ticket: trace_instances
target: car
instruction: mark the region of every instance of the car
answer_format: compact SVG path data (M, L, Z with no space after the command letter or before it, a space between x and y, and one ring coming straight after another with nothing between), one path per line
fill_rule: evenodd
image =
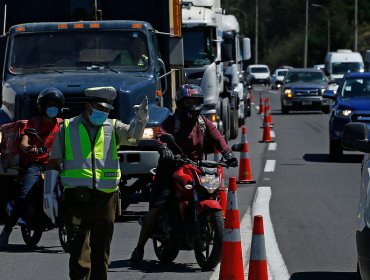
M268 66L267 65L259 64L255 64L253 65L249 65L246 70L247 80L248 84L252 85L255 84L262 84L270 86L271 82L270 71Z
M274 73L271 77L271 89L279 89L281 86L283 82L285 76L288 71L288 69L281 68L277 68Z
M364 123L356 122L352 122L345 125L343 131L343 146L348 150L360 151L365 153L361 167L361 173L360 194L360 198L357 210L356 242L357 254L357 272L356 279L366 280L370 280L370 205L368 195L370 192L370 175L368 170L370 169L370 159L369 155L370 151L370 142L368 138L368 133L369 125Z
M329 154L331 159L338 160L343 155L342 136L344 126L350 122L359 122L370 123L370 72L348 72L343 78L339 86L336 94L330 90L326 90L323 95L324 98L332 100L331 111L329 123Z
M312 68L295 68L293 69L289 69L286 75L281 88L281 110L283 114L287 114L291 110L320 110L326 113L330 113L330 100L322 98L322 93L328 88L328 81L324 73L320 70Z

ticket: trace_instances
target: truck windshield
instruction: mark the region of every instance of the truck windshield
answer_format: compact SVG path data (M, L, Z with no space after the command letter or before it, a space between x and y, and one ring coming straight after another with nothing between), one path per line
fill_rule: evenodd
M213 53L212 34L211 29L200 30L194 29L194 30L191 29L183 31L184 53L184 61L185 67L192 67L196 66L197 67L211 64L213 60Z
M268 73L268 68L264 67L251 67L251 73Z
M111 31L103 30L85 31L74 31L31 33L16 34L10 42L10 50L8 60L8 70L13 74L26 74L38 72L55 71L107 70L116 71L145 71L148 67L149 61L149 57L146 37L143 32L133 31Z
M309 71L305 72L301 72L295 71L293 72L289 72L286 77L285 79L285 83L320 83L327 82L326 78L323 72L311 72Z
M334 62L336 63L332 63L332 73L335 74L344 74L349 70L352 72L359 72L363 70L364 66L361 62Z

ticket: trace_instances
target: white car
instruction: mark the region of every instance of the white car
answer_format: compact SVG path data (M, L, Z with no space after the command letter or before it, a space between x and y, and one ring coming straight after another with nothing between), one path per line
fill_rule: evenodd
M357 279L364 280L370 280L370 155L369 157L370 149L370 142L367 135L368 133L368 127L366 123L352 122L345 125L343 132L342 145L349 150L360 151L366 153L362 163L360 193L360 200L358 206L356 237L357 255Z
M286 75L288 71L288 69L287 69L280 68L276 69L274 73L271 77L271 89L279 89L281 86L283 82L284 78Z
M259 64L255 64L253 65L249 65L246 70L247 77L247 81L250 85L257 84L262 84L270 86L271 82L270 71L268 66L267 65Z

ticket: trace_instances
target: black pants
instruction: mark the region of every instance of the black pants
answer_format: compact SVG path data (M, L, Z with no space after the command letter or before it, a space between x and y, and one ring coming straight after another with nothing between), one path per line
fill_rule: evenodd
M75 280L103 280L107 279L108 262L110 251L110 245L113 235L115 215L117 200L117 192L113 193L107 193L97 190L84 189L85 195L81 195L81 188L77 189L67 189L64 195L61 208L64 222L66 226L68 243L70 253L69 268L70 279Z

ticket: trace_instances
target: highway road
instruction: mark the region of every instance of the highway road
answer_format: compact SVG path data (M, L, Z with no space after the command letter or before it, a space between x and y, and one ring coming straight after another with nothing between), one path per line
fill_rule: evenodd
M241 230L242 234L244 258L246 263L245 274L247 275L252 220L253 214L264 213L266 249L271 279L355 279L356 261L355 233L356 219L356 210L359 197L360 171L362 157L360 153L345 152L343 159L337 162L330 162L328 156L329 147L328 124L328 115L317 112L292 112L283 116L280 111L280 97L278 92L255 86L255 103L251 117L246 120L247 136L252 174L257 183L253 185L238 185L238 200L241 219L244 217ZM138 203L130 206L116 225L112 244L109 271L109 279L174 279L199 280L218 279L218 272L202 272L196 262L193 252L181 252L173 264L160 264L155 257L151 242L147 244L143 265L137 269L131 269L128 265L128 259L136 243L139 232L138 218L146 212L148 207L147 203ZM19 228L16 228L10 239L11 244L8 250L0 253L0 279L10 280L31 279L68 279L68 255L62 252L56 230L45 233L36 250L29 250L22 241ZM259 95L261 91L263 97L270 97L273 127L271 134L274 140L273 144L259 142L262 138L262 117L258 115ZM238 175L238 168L226 170L227 177ZM241 142L239 138L229 143Z

